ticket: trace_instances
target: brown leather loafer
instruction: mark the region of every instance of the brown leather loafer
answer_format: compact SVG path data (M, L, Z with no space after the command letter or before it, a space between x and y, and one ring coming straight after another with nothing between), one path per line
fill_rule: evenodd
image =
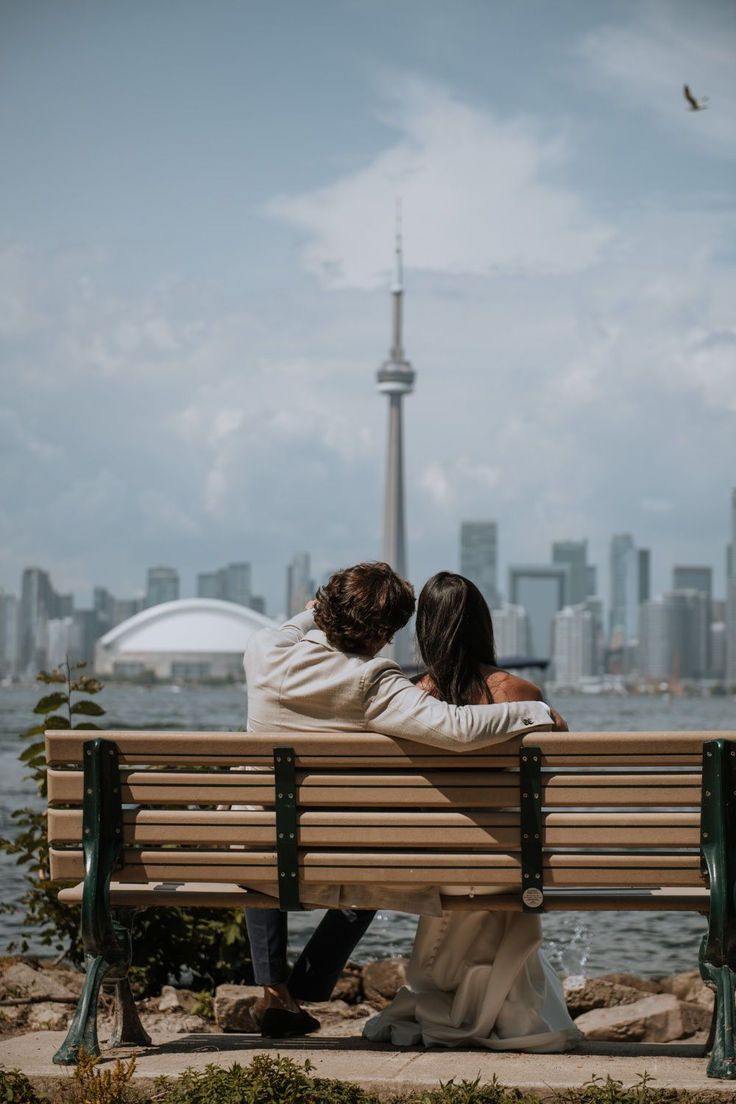
M321 1022L302 1009L298 1012L277 1008L269 1008L263 1013L260 1024L261 1036L267 1038L282 1038L307 1035L319 1029Z

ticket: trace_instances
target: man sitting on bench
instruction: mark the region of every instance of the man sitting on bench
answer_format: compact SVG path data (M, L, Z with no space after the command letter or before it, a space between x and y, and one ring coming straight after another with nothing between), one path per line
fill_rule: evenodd
M475 706L452 706L413 686L395 662L378 653L409 620L415 608L414 589L385 563L362 563L334 574L307 610L279 628L261 630L250 639L243 658L248 690L248 730L253 732L304 731L326 732L371 731L460 752L501 742L533 730L566 729L565 721L545 704L537 701ZM287 963L287 914L278 909L248 909L246 916L256 983L264 987L264 997L255 1010L264 1037L308 1035L320 1025L297 1002L328 999L345 963L374 916L375 906L432 915L441 911L437 887L416 890L365 886L311 888L307 903L329 908L289 974Z

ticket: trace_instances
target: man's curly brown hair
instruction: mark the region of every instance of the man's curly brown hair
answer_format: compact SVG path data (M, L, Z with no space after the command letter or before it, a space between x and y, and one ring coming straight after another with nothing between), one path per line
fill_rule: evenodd
M396 574L388 564L381 562L368 562L359 564L333 574L327 583L317 592L314 619L317 627L324 631L331 645L348 654L374 655L408 622L415 608L415 597L412 585Z

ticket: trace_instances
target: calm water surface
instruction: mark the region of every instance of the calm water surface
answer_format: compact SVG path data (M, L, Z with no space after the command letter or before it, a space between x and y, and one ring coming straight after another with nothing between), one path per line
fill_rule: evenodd
M595 974L613 970L632 971L647 977L696 967L698 943L706 922L701 918L687 913L561 913L543 917L547 948L557 968L564 974ZM212 688L106 687L98 699L107 711L106 727L187 730L236 730L244 726L246 698L242 687ZM572 728L581 731L736 730L736 703L733 698L681 698L668 701L656 698L568 695L554 701ZM39 694L34 687L0 688L0 835L13 834L12 810L35 802L35 796L17 756L22 746L17 734L33 723L32 707ZM354 957L361 962L393 954L408 954L417 919L396 913L380 913L363 939ZM23 883L12 859L0 854L0 882L3 900L13 900ZM315 923L316 914L291 915L292 945L297 949ZM0 917L0 950L20 932L21 918Z

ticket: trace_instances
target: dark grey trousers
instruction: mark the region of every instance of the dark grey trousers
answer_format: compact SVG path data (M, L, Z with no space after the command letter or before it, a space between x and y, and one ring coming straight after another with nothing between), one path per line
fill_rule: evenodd
M290 994L296 999L310 1001L328 1000L344 966L375 915L375 910L328 910L310 938L290 973L287 965L288 913L275 909L246 909L245 913L256 985L269 985L287 983Z

